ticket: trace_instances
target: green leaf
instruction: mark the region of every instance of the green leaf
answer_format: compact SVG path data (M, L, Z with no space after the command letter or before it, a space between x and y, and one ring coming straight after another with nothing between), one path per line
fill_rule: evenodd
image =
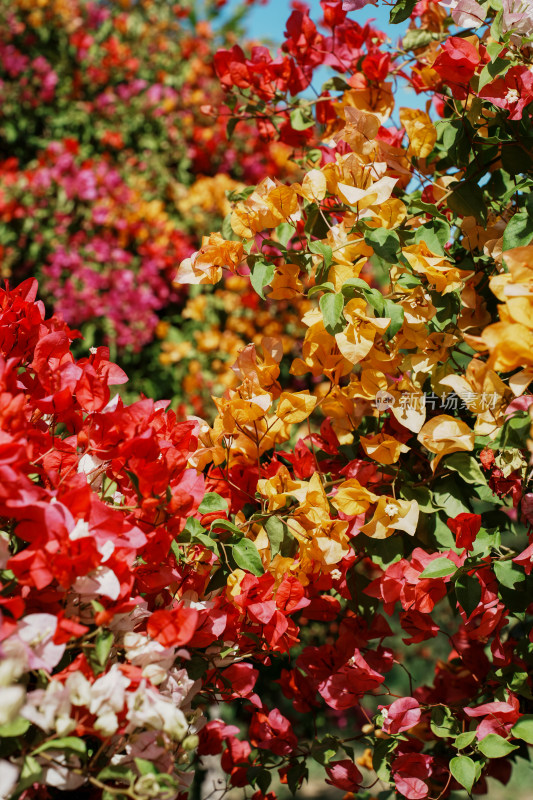
M485 226L487 221L487 208L485 202L483 188L472 182L462 182L455 187L447 200L448 205L454 212L464 216L474 216L480 225ZM507 249L505 245L505 233L504 236L504 248Z
M254 265L250 273L250 281L257 294L263 299L265 299L264 288L273 280L275 269L274 265L261 261L260 261Z
M17 782L16 789L17 795L21 793L22 791L35 783L39 783L42 776L42 767L36 759L32 756L26 756L24 760L19 778Z
M419 506L420 510L426 513L435 513L437 509L433 506L431 490L426 486L413 487L412 484L406 483L400 488L400 493L403 498L407 500L416 500Z
M221 233L222 237L226 240L230 240L234 237L234 233L231 224L231 212L226 215L222 223L221 229Z
M386 740L377 740L376 744L375 744L372 758L373 768L377 776L381 781L388 782L390 781L391 774L389 762L389 754L395 750L399 744L398 739L390 739Z
M136 777L134 772L130 767L117 765L109 765L101 770L97 775L97 779L101 781L110 780L130 784Z
M282 222L276 229L276 235L278 240L280 244L284 247L286 246L293 235L295 231L294 226L287 222Z
M187 521L185 525L184 529L179 536L179 541L191 541L197 534L206 532L206 530L197 519L191 517Z
M402 327L404 320L404 307L388 299L384 300L383 316L391 318L391 322L385 333L384 337L386 341L390 340Z
M466 756L458 756L451 759L450 764L450 770L452 775L457 781L470 794L476 778L476 770L474 761L470 758Z
M341 289L342 293L345 297L349 297L354 296L358 292L355 290L360 290L364 292L368 290L369 286L367 282L360 278L351 278L344 282Z
M456 572L457 568L456 564L448 558L441 557L434 560L426 567L420 575L420 579L437 578L446 577Z
M198 533L192 538L197 542L201 543L208 549L213 552L218 552L218 546L217 542L208 535L204 533Z
M112 632L107 630L101 630L96 637L95 646L95 650L96 658L101 667L105 667L114 641L114 636Z
M339 745L338 741L334 737L326 736L322 741L316 740L313 743L311 749L311 757L323 766L327 765L332 758L336 755Z
M226 586L227 582L227 578L229 573L227 568L220 567L211 572L211 576L208 582L205 592L207 595L211 592L219 589Z
M391 24L397 24L402 22L409 18L416 4L416 0L399 0L391 11L389 20Z
M292 794L295 795L302 780L306 778L308 774L308 770L305 765L305 761L300 762L292 762L286 773L287 779L287 785Z
M518 748L518 746L511 743L499 735L493 733L488 735L478 743L478 747L479 751L489 758L498 758L506 756L510 753Z
M344 79L339 76L334 76L322 84L322 91L334 90L335 91L345 91L350 90L350 86Z
M33 755L52 749L72 752L82 757L86 755L86 744L84 740L77 737L65 737L61 738L49 740L43 743L33 751Z
M30 721L22 717L18 717L10 722L6 723L0 727L0 738L5 738L21 736L27 731L30 726Z
M321 255L324 260L324 270L328 270L331 265L333 260L333 251L330 245L328 245L321 241L311 241L308 245L309 251L314 254Z
M365 229L364 237L365 243L371 247L378 256L391 264L397 263L398 257L401 250L400 240L396 232L385 228Z
M226 127L226 136L229 142L230 141L237 125L240 120L238 117L233 117L228 120Z
M284 522L277 517L273 516L268 519L264 525L266 531L269 539L271 551L271 557L274 558L278 553L285 557L293 557L298 546L297 540L292 536L288 527Z
M481 91L487 84L491 83L494 78L499 75L503 77L504 73L512 66L512 62L508 59L497 57L495 60L485 65L481 71L479 77L478 87L477 92Z
M478 463L475 458L467 453L454 453L446 457L443 462L446 466L459 474L464 481L470 484L481 484L486 485L487 481Z
M455 738L459 729L459 724L451 709L445 706L435 706L432 710L431 715L430 726L433 733L440 738Z
M455 740L454 745L458 750L463 749L467 747L473 743L476 738L476 731L469 731L459 734Z
M315 121L311 113L310 108L297 107L290 112L290 122L293 129L297 131L306 130L315 124Z
M198 509L199 513L204 514L220 511L228 512L229 508L227 500L215 492L207 492L204 496Z
M214 529L221 529L226 530L240 538L243 536L243 531L240 529L233 523L228 520L222 519L217 519L212 522L210 528L210 532Z
M318 292L334 292L335 290L334 284L330 282L323 282L325 283L317 284L308 290L307 294L308 298Z
M136 767L141 775L152 774L158 774L158 770L152 762L142 758L136 758L134 759Z
M503 249L506 250L521 246L528 245L533 237L533 217L526 209L518 212L511 218L504 231L503 238Z
M474 576L461 572L455 582L455 589L457 600L467 615L468 617L477 607L481 598L481 586L479 580Z
M516 591L523 588L520 584L525 584L526 578L524 571L519 565L515 564L510 560L506 561L494 561L492 566L497 579L500 584L509 589Z
M451 235L451 230L448 223L440 219L433 219L416 230L414 238L415 243L419 243L423 241L431 251L437 254L445 255L445 246L449 240Z
M248 571L257 576L264 574L264 569L257 549L252 541L243 537L240 541L234 544L231 551L234 560L238 566Z
M247 777L248 781L251 785L256 786L260 789L262 794L266 795L272 779L272 774L270 770L261 766L252 766L247 768Z
M435 37L434 33L428 30L424 30L417 28L408 30L402 41L402 48L405 50L414 50L425 47L436 38L439 38L437 33L437 37Z
M523 715L511 729L511 733L513 736L533 745L533 715Z
M446 510L447 518L455 517L460 513L471 513L472 510L468 504L471 497L468 493L467 487L462 487L455 477L448 476L437 481L433 493L433 500L435 505Z
M342 293L326 293L320 298L319 305L322 313L325 329L332 335L339 333L343 329L345 322L343 317L344 297Z
M414 193L414 194L405 198L405 202L409 202L409 208L419 210L431 215L434 218L438 218L447 221L446 217L436 205L422 201L420 193Z

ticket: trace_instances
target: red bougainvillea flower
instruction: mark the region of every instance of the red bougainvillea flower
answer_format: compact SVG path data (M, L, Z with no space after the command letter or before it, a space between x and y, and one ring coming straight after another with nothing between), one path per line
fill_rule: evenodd
M297 745L297 740L289 720L282 715L277 709L274 709L267 715L262 712L256 712L250 725L249 732L250 741L256 747L269 750L277 755L286 755L294 750Z
M473 550L473 543L481 527L481 515L469 513L461 513L452 519L448 519L447 524L450 530L454 533L456 540L456 544L458 548L464 548L468 551Z
M458 99L465 99L467 95L466 88L480 62L480 56L475 46L465 39L458 37L451 37L444 43L442 51L433 64L433 68L451 89L454 96Z
M508 70L504 77L499 78L487 85L480 91L479 96L490 101L494 105L510 112L509 120L518 120L522 118L524 108L533 101L533 74L526 66L515 66Z
M363 780L362 775L353 762L348 759L338 760L330 763L326 770L328 776L327 783L348 792L354 792L358 790Z
M378 706L382 713L384 720L382 727L383 731L388 734L394 734L408 730L418 723L421 717L421 710L420 705L416 699L412 697L405 697L395 701L388 707L382 706Z

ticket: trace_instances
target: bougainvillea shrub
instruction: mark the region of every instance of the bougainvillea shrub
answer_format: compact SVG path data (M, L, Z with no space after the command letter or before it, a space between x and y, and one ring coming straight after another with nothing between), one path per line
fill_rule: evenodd
M396 3L391 21L411 20L399 47L391 48L383 34L356 21L363 0L322 0L323 25L317 26L301 3L291 13L280 53L234 46L218 51L214 66L227 96L229 134L254 123L263 136L293 149L298 170L282 180L271 174L230 196L231 207L220 232L207 235L171 275L179 291L189 284L188 319L219 300L229 320L244 297L265 335L240 349L222 326L213 338L234 355L235 385L213 397L215 411L182 418L164 402L142 398L127 405L115 391L127 378L102 346L77 360L71 352L79 337L59 316L47 317L33 280L1 293L0 513L2 517L0 787L6 798L56 798L69 791L93 798L185 798L216 789L199 785L209 756L219 757L225 785L257 800L273 800L279 782L295 794L315 766L325 783L359 798L446 798L453 792L484 794L491 776L507 784L514 764L533 743L532 624L533 507L530 385L533 377L532 58L533 24L529 8L517 2ZM425 110L393 106L400 79L428 101ZM277 303L288 303L282 336L266 324ZM321 93L309 94L319 65L335 71Z
M195 249L196 239L220 224L230 209L226 194L266 175L288 175L290 146L264 138L251 123L229 144L226 138L227 114L218 112L222 91L212 63L218 45L231 46L238 34L237 17L222 18L215 2L172 5L164 0L124 3L87 0L33 2L0 2L0 251L3 277L17 283L29 276L38 276L41 298L70 324L79 327L90 344L107 344L144 391L159 397L179 394L184 375L175 376L174 361L159 360L161 338L172 345L175 328L182 330L186 291L171 287L176 265ZM211 373L212 358L200 355L206 384ZM203 351L193 348L186 365ZM153 375L141 366L154 363ZM249 337L240 337L241 347Z

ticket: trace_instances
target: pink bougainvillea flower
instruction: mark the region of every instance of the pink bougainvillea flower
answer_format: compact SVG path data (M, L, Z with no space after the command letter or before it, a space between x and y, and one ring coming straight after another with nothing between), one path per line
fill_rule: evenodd
M326 780L327 783L347 792L356 792L359 788L363 780L362 775L353 762L347 759L336 761L332 761L326 769L328 777Z
M421 717L421 710L420 705L416 699L412 697L405 697L395 701L388 707L382 706L378 706L382 713L384 720L382 727L383 731L388 734L393 734L408 730L416 725L419 721Z

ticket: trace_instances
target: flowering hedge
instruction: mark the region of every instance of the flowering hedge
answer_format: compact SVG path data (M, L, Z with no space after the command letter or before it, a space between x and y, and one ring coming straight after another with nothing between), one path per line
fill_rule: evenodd
M197 416L181 421L165 402L142 399L127 405L109 390L127 379L102 346L77 361L70 349L78 334L58 317L47 318L32 279L1 293L0 513L3 518L0 677L1 790L7 798L53 797L69 789L97 798L184 797L205 756L218 754L229 787L252 787L254 800L274 800L273 776L296 792L307 777L311 760L324 768L325 782L360 797L446 798L453 790L484 793L489 775L507 783L513 763L533 744L531 591L533 508L530 456L533 363L532 74L533 18L519 2L460 0L451 9L431 0L400 0L391 11L392 22L411 21L399 47L392 49L383 35L350 16L365 0L323 0L320 30L300 3L290 16L281 52L274 57L265 49L222 48L214 58L235 135L254 120L263 135L294 148L297 169L283 183L273 175L234 195L221 232L205 236L200 249L182 261L173 280L178 287L193 283L208 292L226 276L222 296L230 313L232 287L265 316L285 302L293 343L266 332L261 343L234 349L237 386L214 398L217 414L211 424ZM391 123L397 81L408 81L427 102L426 110L399 108L400 129ZM307 90L318 66L338 72L312 100ZM240 709L241 728L209 713L215 705ZM188 312L201 315L204 294L190 294Z
M107 344L145 392L162 397L182 393L180 385L185 375L175 376L175 352L159 361L161 337L171 345L183 330L184 292L170 285L178 263L193 251L196 238L219 224L230 208L225 194L267 174L285 174L289 146L263 139L251 124L229 146L226 139L226 116L217 112L222 94L212 63L217 46L231 46L238 33L238 17L222 17L218 2L171 4L162 0L145 0L135 4L86 0L34 2L3 0L0 4L0 248L3 275L16 283L33 274L39 278L41 297L70 324L81 328L89 344ZM214 355L200 356L206 382ZM154 362L154 373L148 377L145 362ZM191 349L190 358L198 358L200 352Z

